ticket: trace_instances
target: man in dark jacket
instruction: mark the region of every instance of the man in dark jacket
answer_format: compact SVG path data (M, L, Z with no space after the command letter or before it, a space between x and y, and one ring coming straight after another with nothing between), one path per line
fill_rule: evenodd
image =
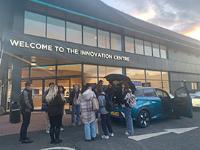
M31 113L33 110L33 104L32 95L31 84L30 82L26 82L25 85L25 89L22 91L21 96L20 102L22 117L23 121L22 122L20 133L20 139L21 143L32 143L33 141L28 138L27 135L27 130L30 123Z

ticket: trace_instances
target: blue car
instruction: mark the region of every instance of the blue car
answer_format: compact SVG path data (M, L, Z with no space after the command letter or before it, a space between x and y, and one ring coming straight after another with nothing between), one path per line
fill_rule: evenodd
M137 88L134 94L135 94L136 98L136 105L132 110L132 117L139 127L144 128L148 126L152 120L156 119L160 119L168 117L172 115L178 117L183 116L188 117L192 117L192 108L191 99L188 92L187 91L186 87L182 87L178 89L175 91L175 95L173 98L169 96L169 94L165 91L161 89L148 87L140 87L142 88ZM119 103L117 104L116 104L112 112L111 111L111 116L112 118L124 120L125 118L124 111L124 107Z

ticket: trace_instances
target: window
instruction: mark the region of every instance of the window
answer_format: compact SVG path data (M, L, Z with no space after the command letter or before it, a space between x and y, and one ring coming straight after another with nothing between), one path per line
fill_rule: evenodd
M138 97L139 96L144 96L143 89L137 89L134 94L134 95Z
M122 74L122 68L114 67L100 66L99 67L99 77L104 77L109 74Z
M134 53L134 38L129 37L125 36L125 51L127 52Z
M135 39L135 50L136 54L140 54L143 55L144 54L143 45L143 41L138 39Z
M97 66L95 65L84 65L84 69L83 67L84 72L84 76L87 77L97 77Z
M164 46L160 46L160 50L161 58L166 59L167 59L167 50L165 49L168 49Z
M162 72L162 80L169 80L168 73L169 72Z
M82 44L82 27L81 25L70 22L66 22L66 41L76 43Z
M161 72L159 71L148 71L147 69L146 74L146 78L150 80L161 80Z
M29 34L39 36L45 37L46 35L45 36L46 28L46 16L45 16L38 14L26 11L25 12L24 28L24 33L27 34Z
M148 56L152 56L152 47L150 42L144 41L144 45L145 55Z
M121 35L113 33L111 33L111 49L113 50L117 50L121 51L122 48L121 43Z
M50 38L54 39L63 40L64 42L65 38L65 21L63 20L58 19L50 17L47 17L47 37Z
M144 70L136 69L131 69L127 68L126 70L126 74L130 79L136 81L134 80L139 80L140 79L145 80L145 74Z
M196 82L192 82L191 84L192 90L197 90L197 83Z
M156 95L154 89L150 88L145 88L144 91L144 96L151 97L155 97Z
M59 65L57 68L57 75L60 76L64 76L77 75L81 75L81 65L79 64L74 64L70 65Z
M32 67L31 70L31 77L44 77L55 76L55 66L41 66L39 67Z
M110 49L110 37L109 32L101 30L98 30L98 47L103 48Z
M159 45L157 44L153 44L153 56L156 57L160 57Z
M91 46L97 46L97 42L96 29L94 28L84 26L83 29L83 44Z
M29 68L22 68L21 71L21 78L29 78Z

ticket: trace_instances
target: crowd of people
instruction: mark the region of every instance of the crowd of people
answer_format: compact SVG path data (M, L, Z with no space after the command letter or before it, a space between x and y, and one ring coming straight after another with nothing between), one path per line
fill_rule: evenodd
M71 106L72 110L71 115L71 121L73 126L77 126L83 124L85 141L95 140L99 133L98 120L99 117L101 121L101 127L103 132L101 136L102 139L108 139L114 136L114 132L112 127L110 114L114 107L114 99L119 98L121 104L124 108L127 131L124 133L129 136L134 134L133 121L131 115L131 110L136 104L133 92L129 87L128 84L122 84L117 89L111 81L106 89L101 79L94 88L93 84L87 84L81 89L79 85L73 85L73 89L70 91L69 98L69 102ZM48 88L45 92L43 96L42 108L46 113L46 132L49 133L50 139L50 144L57 144L63 142L60 138L60 131L64 130L62 124L62 120L64 112L64 106L66 102L65 94L65 90L63 86L59 86L53 83L50 83ZM27 135L27 130L30 123L31 113L33 110L33 104L31 86L31 82L25 82L25 88L21 94L20 103L23 120L20 132L20 143L29 143L33 142Z

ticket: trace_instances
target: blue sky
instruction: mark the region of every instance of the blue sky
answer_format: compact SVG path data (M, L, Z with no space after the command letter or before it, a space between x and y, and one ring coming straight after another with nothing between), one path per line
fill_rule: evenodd
M168 29L190 37L196 39L200 41L200 0L100 0L102 1L106 4L132 16L157 25Z

